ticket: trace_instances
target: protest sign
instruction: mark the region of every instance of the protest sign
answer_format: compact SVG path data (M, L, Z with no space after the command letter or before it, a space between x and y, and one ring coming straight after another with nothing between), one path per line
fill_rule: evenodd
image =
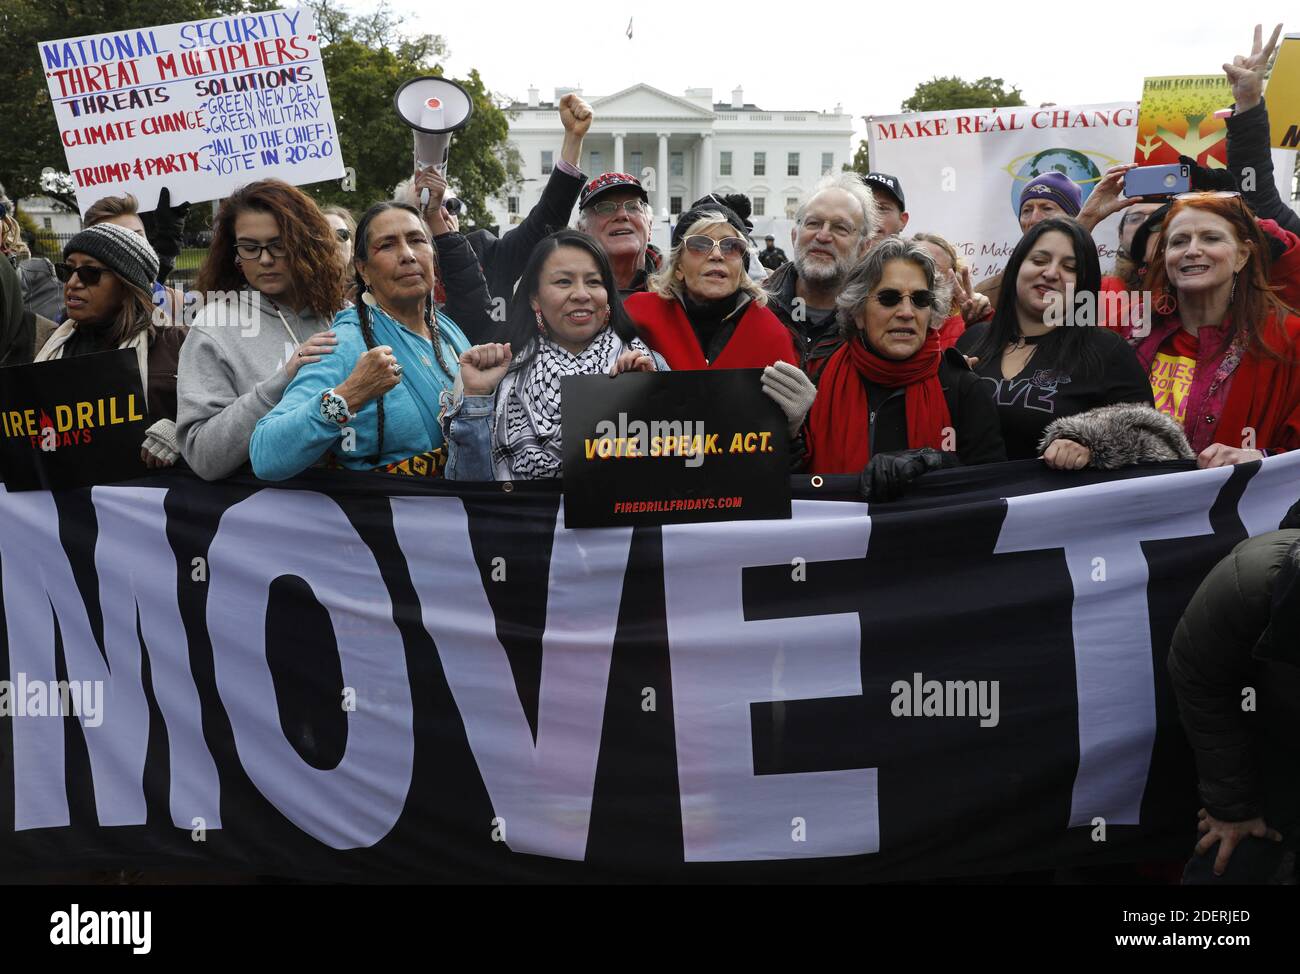
M623 374L619 376L572 376L562 378L562 427L566 528L790 517L789 468L786 421L778 406L761 391L761 369Z
M976 282L1000 272L1021 234L1018 219L1020 194L1028 181L1045 171L1058 170L1080 185L1085 201L1107 168L1127 160L1132 152L1137 113L1136 102L1121 102L1073 107L977 109L878 116L868 122L869 152L873 169L897 176L902 182L910 215L908 229L936 232L953 243L959 256L967 263ZM1118 216L1103 221L1093 233L1104 268L1113 261L1117 243Z
M1288 34L1282 41L1268 81L1266 95L1271 131L1271 145L1276 149L1287 149L1294 150L1300 148L1300 34Z
M136 350L127 348L0 369L0 425L4 436L0 464L8 491L61 489L114 482L140 476L146 471L139 452L152 419L148 418Z
M0 492L0 624L9 652L0 655L0 859L7 874L171 867L335 879L694 881L903 880L1187 857L1196 836L1196 777L1165 663L1184 606L1208 571L1243 538L1275 529L1300 490L1300 455L1207 470L1150 465L1123 471L1062 473L1032 461L928 473L902 501L876 504L831 499L801 487L790 519L568 531L555 485L508 493L435 481L319 473L270 488L249 479L208 484L183 471L67 494Z
M1198 164L1210 168L1226 168L1226 122L1215 113L1232 106L1231 90L1225 74L1215 75L1149 77L1145 79L1139 111L1137 135L1132 160L1143 166L1177 164L1181 154L1195 159Z
M172 202L216 199L255 179L275 177L297 185L343 177L344 170L312 12L306 8L274 11L40 42L38 48L80 210L109 195L135 194L143 211L155 208L160 189L170 188Z

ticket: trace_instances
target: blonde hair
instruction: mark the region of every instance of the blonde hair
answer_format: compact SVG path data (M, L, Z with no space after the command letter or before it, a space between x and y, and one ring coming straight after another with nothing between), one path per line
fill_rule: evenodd
M102 198L87 208L83 216L83 227L90 227L118 217L130 215L139 216L137 197L129 193L122 196L110 196Z
M662 269L648 280L648 290L667 300L678 300L684 295L684 285L675 275L680 268L686 237L700 233L714 226L722 225L731 230L739 239L746 240L745 236L739 231L720 213L709 212L694 223L685 231L677 244L672 248ZM755 305L761 307L767 305L767 292L743 271L738 289L749 295Z
M7 214L0 222L0 253L16 256L23 260L30 258L31 252L22 238L21 226L12 214Z

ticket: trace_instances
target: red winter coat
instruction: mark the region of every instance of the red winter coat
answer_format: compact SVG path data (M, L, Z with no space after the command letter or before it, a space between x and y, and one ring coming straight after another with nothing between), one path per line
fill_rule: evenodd
M707 361L681 302L665 299L652 292L643 292L626 297L624 306L636 325L640 336L651 349L661 354L673 371L688 370L762 368L781 360L799 367L800 359L790 332L772 312L750 301L745 307L732 335L718 357L711 362Z

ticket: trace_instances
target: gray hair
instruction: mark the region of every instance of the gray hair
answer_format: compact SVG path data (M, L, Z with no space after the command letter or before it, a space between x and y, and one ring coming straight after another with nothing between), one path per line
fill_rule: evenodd
M670 251L667 259L659 272L651 276L648 282L648 290L669 301L680 299L685 291L685 284L677 279L676 273L680 267L686 237L706 231L710 227L720 225L731 230L748 245L748 238L718 211L708 211L686 229L679 241ZM767 305L768 293L746 273L741 272L738 290L748 294L755 304L760 307Z
M838 320L841 335L848 340L857 330L856 320L867 302L869 296L882 280L885 267L890 261L903 260L914 264L922 270L926 279L926 287L935 294L935 301L928 310L930 314L929 326L936 329L942 325L941 316L951 303L951 287L939 277L935 262L924 246L891 235L876 244L850 273L836 301Z
M823 191L835 189L848 193L860 205L862 218L860 233L863 238L868 238L874 235L879 225L878 209L873 193L861 175L854 171L844 171L837 173L832 173L822 177L814 187L812 192L799 203L795 218L797 223L801 223L813 198Z

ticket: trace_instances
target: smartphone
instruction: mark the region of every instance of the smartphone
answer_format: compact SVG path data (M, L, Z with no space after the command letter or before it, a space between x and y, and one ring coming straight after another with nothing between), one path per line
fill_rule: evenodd
M1190 166L1183 164L1167 164L1135 168L1125 173L1124 182L1124 196L1129 197L1166 197L1190 191Z

